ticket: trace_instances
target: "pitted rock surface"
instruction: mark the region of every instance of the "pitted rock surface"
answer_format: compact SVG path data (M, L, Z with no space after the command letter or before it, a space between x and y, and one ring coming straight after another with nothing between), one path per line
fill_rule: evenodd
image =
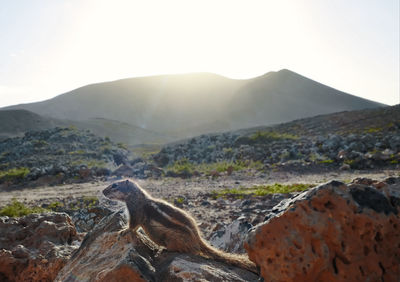
M266 281L397 281L400 276L400 220L398 212L398 205L394 204L400 188L397 180L384 182L379 190L369 183L362 184L358 181L348 185L335 181L319 186L303 193L294 198L282 202L274 208L272 215L268 216L266 222L258 225L251 231L245 244L250 258L260 267L262 276Z
M79 239L74 226L68 215L63 213L50 213L48 214L33 214L19 218L0 217L0 281L53 281L59 271L66 263L72 252L78 248L79 244Z
M104 218L94 229L87 234L80 247L68 263L60 272L55 281L182 281L257 281L258 276L250 272L195 255L170 252L153 243L140 228L137 232L127 229L127 219L125 213L121 211Z

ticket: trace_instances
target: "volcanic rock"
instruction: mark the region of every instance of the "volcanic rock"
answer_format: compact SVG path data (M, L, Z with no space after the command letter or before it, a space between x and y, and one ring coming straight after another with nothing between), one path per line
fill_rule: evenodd
M55 281L172 281L228 281L257 281L258 277L253 273L194 255L170 252L152 242L140 228L137 232L127 229L127 217L123 211L119 211L105 218L91 231L87 234L79 249L67 264L60 272Z
M19 218L0 217L0 281L53 281L59 271L65 264L70 257L71 253L78 248L79 240L74 226L71 221L70 217L64 213L50 213L46 214L32 214Z
M399 198L400 182L396 179L389 179L379 190L372 186L357 183L370 183L364 180L351 184L347 186L341 182L333 181L302 193L292 199L283 201L273 209L274 214L268 217L267 221L258 225L251 231L245 244L250 259L260 267L262 277L267 281L397 281L400 276L400 237Z

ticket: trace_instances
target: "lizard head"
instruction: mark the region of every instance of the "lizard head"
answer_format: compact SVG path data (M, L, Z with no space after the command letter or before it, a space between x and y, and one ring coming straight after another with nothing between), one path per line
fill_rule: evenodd
M126 202L126 201L130 195L140 192L140 190L136 184L128 180L119 182L110 185L106 188L103 191L104 196L105 196L110 199L122 201Z

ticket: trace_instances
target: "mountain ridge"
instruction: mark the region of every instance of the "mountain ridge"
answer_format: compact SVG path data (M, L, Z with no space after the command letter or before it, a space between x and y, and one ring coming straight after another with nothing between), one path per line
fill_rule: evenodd
M85 121L97 118L102 118L129 124L138 128L162 134L173 139L185 138L198 134L280 123L321 114L326 114L340 111L379 107L385 105L348 94L310 79L287 69L283 69L277 72L270 72L255 78L238 80L210 73L175 74L128 78L84 86L44 101L6 107L0 110L24 109L46 117L64 120Z

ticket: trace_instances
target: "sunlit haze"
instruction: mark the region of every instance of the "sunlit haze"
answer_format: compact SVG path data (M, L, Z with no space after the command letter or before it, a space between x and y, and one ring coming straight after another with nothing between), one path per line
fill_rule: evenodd
M232 78L249 78L285 68L345 92L376 101L392 105L399 103L399 0L341 0L329 1L313 0L273 1L205 1L98 1L0 1L0 107L15 104L47 99L87 84L124 78L160 74L195 72L212 72Z

